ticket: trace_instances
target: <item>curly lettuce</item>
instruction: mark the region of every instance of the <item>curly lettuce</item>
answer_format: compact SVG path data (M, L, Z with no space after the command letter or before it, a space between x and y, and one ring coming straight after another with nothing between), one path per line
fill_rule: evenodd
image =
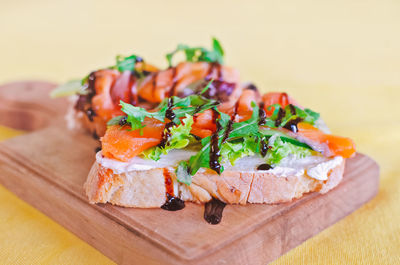
M248 136L236 141L227 142L222 145L221 150L221 155L223 159L224 160L228 160L232 166L234 166L236 161L241 158L254 155L259 152L259 143L258 139L255 139L255 137Z
M269 140L269 148L266 157L267 163L273 165L279 165L279 164L283 158L287 157L289 154L293 155L297 158L303 158L312 155L312 150L301 146L295 145L289 142L282 141L282 139L276 135L277 136L272 136Z

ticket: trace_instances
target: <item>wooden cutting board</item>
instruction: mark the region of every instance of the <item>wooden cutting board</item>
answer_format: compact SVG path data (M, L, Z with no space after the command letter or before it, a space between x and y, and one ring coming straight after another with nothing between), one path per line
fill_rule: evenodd
M131 209L114 206L108 204L90 205L87 201L82 187L91 166L94 161L95 149L100 144L90 136L82 133L67 131L63 116L68 105L65 99L51 100L47 95L54 85L42 82L20 82L0 86L0 124L31 132L8 140L0 144L0 183L29 203L53 219L119 264L265 264L275 259L314 235L351 213L376 195L379 181L379 167L373 160L363 154L358 154L347 162L344 179L338 187L323 195L312 193L290 203L274 205L249 205L245 206L229 205L225 208L222 221L219 225L211 225L203 220L203 206L190 203L181 211L171 212L160 209Z

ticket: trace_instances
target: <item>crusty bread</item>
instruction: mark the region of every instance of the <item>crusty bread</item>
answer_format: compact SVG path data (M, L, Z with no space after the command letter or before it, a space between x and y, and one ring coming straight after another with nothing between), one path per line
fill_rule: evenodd
M301 175L293 175L285 177L279 177L267 171L244 171L227 169L220 176L210 169L201 169L192 179L192 184L188 186L177 181L174 168L170 167L166 168L173 182L174 195L185 201L204 203L209 201L214 197L229 204L264 203L272 204L273 203L288 202L300 197L305 193L314 192L325 193L339 184L343 176L345 162L344 158L341 163L328 172L328 179L324 181L309 177L306 172ZM166 193L164 168L156 168L145 170L135 170L117 174L95 161L84 187L90 203L110 203L121 206L147 208L162 206L166 200Z

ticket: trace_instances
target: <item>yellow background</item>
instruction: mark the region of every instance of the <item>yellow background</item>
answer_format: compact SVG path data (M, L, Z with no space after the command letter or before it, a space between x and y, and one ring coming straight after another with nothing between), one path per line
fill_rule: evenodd
M80 77L97 68L113 64L115 55L136 53L161 66L167 66L163 55L181 42L196 45L210 46L210 36L217 36L225 47L227 64L237 67L241 71L242 79L254 81L263 91L284 89L306 106L319 111L335 133L351 137L357 142L358 150L375 158L382 168L379 195L362 208L277 260L274 264L400 264L400 155L400 105L400 1L213 1L54 1L0 0L0 83L24 79L35 79L63 82L71 78ZM0 264L112 264L110 260L54 222L0 186ZM18 132L0 127L0 140L16 134Z

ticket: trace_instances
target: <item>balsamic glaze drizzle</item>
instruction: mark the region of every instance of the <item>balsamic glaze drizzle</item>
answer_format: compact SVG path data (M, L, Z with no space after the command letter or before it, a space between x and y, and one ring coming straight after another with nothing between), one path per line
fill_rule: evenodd
M246 88L248 90L258 91L258 89L254 84L250 83Z
M268 164L262 164L258 166L257 169L258 170L268 170L272 168L272 166Z
M289 106L290 111L292 115L296 115L296 107L295 109L294 105L291 104L287 105Z
M227 127L224 133L224 135L222 139L222 143L225 143L228 138L230 133L232 130L233 124L236 117L239 103L239 101L237 101L234 108L234 112L229 121L227 125Z
M97 130L93 131L92 136L93 139L98 140L99 140L99 136L98 136L96 131Z
M226 205L225 203L217 199L213 198L213 199L205 204L204 217L205 220L209 223L214 225L220 223L222 218L222 214L224 209Z
M92 109L91 102L92 98L94 97L96 93L95 88L95 81L96 79L95 72L91 72L88 77L88 80L86 86L86 90L89 92L85 95L80 95L75 105L75 109L84 112L90 121L93 122L93 117L97 115L96 114L94 110Z
M163 132L162 139L159 145L157 146L161 147L165 147L168 143L169 137L170 139L171 135L170 129L176 124L172 121L174 120L176 116L172 109L173 107L173 99L172 97L168 99L168 107L165 114L165 118L171 120L165 126L165 128Z
M264 108L264 102L261 102L259 106L259 120L258 125L260 125L260 126L265 124L266 122L266 114Z
M279 127L282 122L282 120L286 114L286 112L283 108L279 108L278 115L277 114L277 119L275 121L275 126L278 127Z
M123 126L127 124L127 118L125 115L124 117L120 119L119 124L121 126Z
M88 118L92 123L94 119L94 116L96 116L96 114L94 110L90 107L85 111L87 112L85 112Z
M261 140L260 145L261 145L260 148L260 154L263 156L261 157L265 157L267 153L268 149L268 145L266 141L267 140Z
M153 77L152 78L152 90L151 92L153 93L151 93L154 98L155 95L154 94L156 89L157 83L158 73L160 72L155 72Z
M175 67L173 67L172 70L172 82L173 82L171 87L167 95L168 97L172 97L175 93L175 91L177 83L176 76L177 72L177 68Z
M220 130L221 132L222 127L218 119L218 115L219 115L218 111L214 108L212 109L213 117L213 122L216 123L216 131L211 135L210 152L209 162L210 168L219 174L221 173L221 165L219 162L220 154L219 143L218 138Z
M298 131L297 123L298 125L298 123L303 121L303 119L299 117L296 118L291 120L286 123L283 127L284 128L285 128L292 131L292 132L297 133Z

